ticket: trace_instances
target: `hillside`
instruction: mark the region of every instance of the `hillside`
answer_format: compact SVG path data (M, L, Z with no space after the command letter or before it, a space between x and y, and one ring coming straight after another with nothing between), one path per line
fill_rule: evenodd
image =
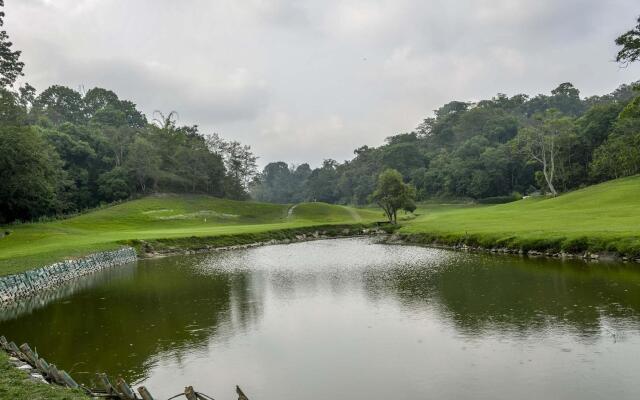
M117 247L119 241L138 239L154 239L225 235L239 233L265 232L269 230L327 224L369 222L381 219L381 214L377 211L351 208L320 203L307 203L299 205L289 214L290 205L236 201L200 195L156 195L101 209L68 219L50 222L7 226L2 231L11 230L11 234L0 239L0 275L17 272L70 256L78 256L92 252Z
M536 249L552 248L557 250L582 251L588 248L595 251L611 250L636 256L640 250L640 176L633 176L596 185L562 195L555 198L531 198L511 203L499 205L461 208L457 206L433 209L428 206L421 207L417 212L419 216L401 229L401 233L423 235L446 242L457 242L464 239L487 246L500 245L508 247L522 247Z

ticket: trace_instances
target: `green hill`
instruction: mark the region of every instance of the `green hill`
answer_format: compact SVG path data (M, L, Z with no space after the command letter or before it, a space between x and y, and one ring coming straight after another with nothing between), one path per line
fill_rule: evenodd
M378 209L361 209L323 203L303 203L296 205L284 205L228 200L196 195L156 195L89 212L72 218L50 222L5 226L2 231L10 230L10 235L0 238L0 275L18 272L68 257L73 257L117 247L123 242L134 240L165 240L195 237L218 237L240 234L257 234L281 229L309 227L330 224L349 224L373 222L383 219ZM436 241L450 244L464 242L471 245L494 246L543 250L562 250L576 252L587 250L598 251L610 250L636 257L640 255L640 175L608 182L552 198L531 198L507 204L488 206L462 205L420 205L417 218L403 222L399 232L409 239L425 243Z
M0 275L14 273L67 257L80 256L88 253L118 247L118 242L136 239L144 240L210 236L264 232L272 230L328 224L346 224L375 221L381 219L381 213L365 209L358 209L321 203L305 203L297 206L290 212L291 205L236 201L197 195L156 195L90 212L76 217L51 222L6 226L1 231L11 230L11 234L0 239Z
M424 241L435 240L452 243L466 239L468 243L489 246L496 245L513 248L562 250L575 252L585 250L600 251L609 250L636 256L640 248L640 175L607 182L552 198L531 198L511 203L491 206L467 207L456 206L432 208L428 206L418 209L419 216L401 229L401 233L422 236Z

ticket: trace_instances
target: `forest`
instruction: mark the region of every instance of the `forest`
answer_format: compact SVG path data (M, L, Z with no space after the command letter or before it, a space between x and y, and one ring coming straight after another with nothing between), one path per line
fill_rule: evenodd
M404 181L415 186L418 200L435 199L471 199L482 202L505 202L525 195L563 192L611 179L637 174L640 170L640 89L638 82L621 86L610 94L581 98L579 90L569 82L561 84L550 93L530 97L524 94L509 96L499 94L490 99L474 102L452 101L435 110L434 115L425 118L413 131L388 137L384 145L377 147L363 146L355 150L353 159L341 163L327 158L319 168L311 169L307 163L296 166L277 161L267 165L251 187L252 195L258 200L283 203L309 201L363 205L369 203L376 186L376 179L383 170L391 168L401 172Z
M528 195L548 194L552 196L596 183L640 173L640 80L619 86L612 93L581 98L579 89L569 82L561 83L548 94L529 95L519 94L508 96L500 92L492 98L475 102L451 101L424 118L413 131L389 136L384 144L378 147L363 146L354 150L354 157L342 163L327 158L320 167L313 169L307 164L291 165L281 161L268 164L252 183L251 193L257 200L285 203L308 201L363 205L374 201L378 177L386 170L400 171L403 180L411 186L417 200L442 199L471 200L483 203L500 203L512 201ZM623 68L640 59L640 16L636 26L616 38L614 43L620 47L614 60Z
M256 174L256 159L249 146L223 139L216 134L205 135L195 126L178 126L176 112L154 112L151 122L131 101L121 99L112 91L102 88L81 91L55 84L39 93L27 82L15 89L16 80L23 75L24 63L20 61L21 51L13 49L7 32L2 30L0 37L0 223L32 220L75 213L101 205L155 192L200 193L235 199L248 199L248 184ZM0 27L4 17L3 12L0 16Z
M308 164L290 165L283 161L269 163L258 174L257 159L248 145L200 132L198 125L180 126L177 112L154 111L150 119L131 102L104 88L75 89L55 84L39 93L26 82L17 87L16 81L22 80L24 66L6 31L1 30L0 38L0 223L35 220L71 214L102 205L153 193L198 193L233 199L249 199L279 203L296 203L306 201L362 205L372 203L378 175L387 169L396 169L420 201L431 199L463 199L489 203L504 202L535 194L556 194L607 180L640 173L640 86L639 82L622 85L611 93L583 98L578 89L568 82L562 83L549 93L534 96L498 94L493 98L475 102L451 101L426 116L413 131L389 136L380 147L363 146L354 150L354 158L343 162L327 159L315 169ZM637 27L616 39L621 47L617 61L623 63L637 61L640 38L640 18ZM5 16L0 13L0 27Z

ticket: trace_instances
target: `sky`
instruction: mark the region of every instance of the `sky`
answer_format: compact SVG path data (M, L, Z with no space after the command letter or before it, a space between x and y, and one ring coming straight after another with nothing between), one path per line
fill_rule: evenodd
M617 50L613 39L634 26L640 10L637 0L384 0L376 1L336 0L5 0L5 27L26 65L24 79L41 91L54 83L85 90L98 86L113 90L123 99L131 100L149 117L155 110L179 112L179 124L198 124L203 134L213 133L251 145L262 166L272 161L318 165L327 157L342 161L352 158L353 150L363 145L379 146L387 136L411 131L436 108L452 100L475 101L503 93L510 95L548 93L560 83L570 81L586 96L611 92L619 85L640 79L640 65L622 68L613 61Z

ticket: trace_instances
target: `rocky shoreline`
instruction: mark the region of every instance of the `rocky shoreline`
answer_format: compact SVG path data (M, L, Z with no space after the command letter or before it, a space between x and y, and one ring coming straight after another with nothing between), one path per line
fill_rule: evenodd
M473 246L462 243L451 244L395 232L391 229L368 226L342 226L320 229L309 229L267 232L261 239L251 241L249 237L235 236L240 239L238 244L224 245L219 242L218 237L206 238L184 238L166 243L162 240L148 241L139 240L129 246L113 251L97 253L74 260L67 260L19 274L0 277L0 306L6 305L58 286L68 281L103 269L136 261L138 259L163 257L177 255L248 249L263 246L294 243L329 239L376 236L380 238L380 243L400 245L418 245L452 250L515 255L531 257L544 257L558 259L581 259L592 262L601 261L633 262L640 263L640 258L627 257L613 252L587 252L574 253L559 251L526 249L518 248Z
M0 306L8 304L58 286L65 282L108 268L137 261L136 251L130 247L125 247L118 250L96 253L75 260L67 260L18 274L0 277Z
M464 243L450 244L440 242L436 240L428 241L421 240L411 235L395 233L386 237L382 242L384 244L407 245L414 245L460 251L523 256L534 258L540 257L558 259L580 259L591 262L601 261L631 263L640 263L640 258L630 257L613 252L591 252L587 251L576 253L560 251L546 250L527 250L520 248L511 248L496 246L492 247L476 246L468 245Z
M148 246L147 242L142 241L141 250L139 254L139 258L143 259L167 257L177 255L185 255L215 252L247 249L265 246L298 243L321 240L352 238L388 235L386 231L377 229L363 229L355 231L350 231L346 229L338 234L332 233L330 236L327 231L320 230L309 234L304 233L298 234L291 238L279 239L273 239L243 244L226 246L204 245L200 247L192 248L183 248L178 246L158 249Z

